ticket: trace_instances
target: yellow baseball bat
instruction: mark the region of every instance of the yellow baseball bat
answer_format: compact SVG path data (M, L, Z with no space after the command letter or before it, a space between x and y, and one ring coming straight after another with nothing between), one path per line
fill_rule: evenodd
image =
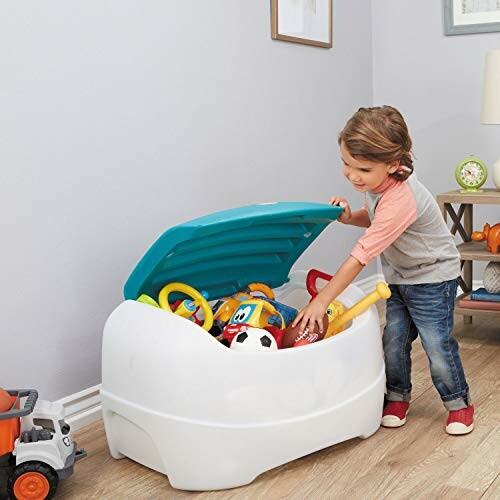
M383 282L379 282L376 286L376 289L350 308L343 314L333 321L331 330L329 334L325 335L325 339L336 334L338 329L355 317L363 312L369 307L374 304L379 300L383 298L386 299L391 296L391 292L387 284Z

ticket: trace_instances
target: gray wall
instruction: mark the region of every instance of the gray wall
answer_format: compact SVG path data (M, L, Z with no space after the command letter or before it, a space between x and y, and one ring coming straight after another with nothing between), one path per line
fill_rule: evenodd
M106 317L121 300L122 286L130 271L155 238L167 228L191 218L227 208L263 201L286 200L328 201L331 194L344 194L356 204L361 200L342 178L336 136L355 108L372 103L371 13L369 0L334 1L334 49L328 50L270 40L269 0L130 1L82 1L4 2L0 22L0 135L2 266L0 387L37 387L44 398L56 399L100 382L101 331ZM338 224L323 235L296 267L316 266L331 272L341 263L361 232ZM375 273L375 264L364 275Z
M488 165L492 165L500 156L500 125L480 125L480 119L482 80L486 50L500 49L500 33L444 36L442 24L442 3L435 0L372 0L374 104L378 105L387 103L398 107L407 120L414 143L414 148L417 158L415 166L419 178L433 194L458 189L454 174L455 166L472 152ZM498 206L475 206L474 211L474 227L478 230L482 229L485 222L495 223L500 221L500 211ZM482 263L474 263L474 279L482 279ZM488 179L484 187L495 188L492 180Z

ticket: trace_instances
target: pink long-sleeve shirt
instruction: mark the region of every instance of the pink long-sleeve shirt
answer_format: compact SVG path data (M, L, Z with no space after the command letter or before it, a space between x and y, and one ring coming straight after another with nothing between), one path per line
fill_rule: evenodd
M460 273L459 255L447 226L434 199L427 189L421 184L414 174L405 181L399 181L390 176L378 189L366 193L363 208L368 212L371 224L352 250L351 255L364 265L368 264L371 260L380 255L385 277L390 284L410 284L439 282L456 278Z

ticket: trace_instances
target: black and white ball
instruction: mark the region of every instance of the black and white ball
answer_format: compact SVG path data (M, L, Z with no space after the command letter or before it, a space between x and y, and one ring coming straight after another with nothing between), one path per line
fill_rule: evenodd
M278 349L276 341L272 335L264 329L256 328L248 328L248 329L237 334L234 338L230 346L232 350L243 352L264 352Z

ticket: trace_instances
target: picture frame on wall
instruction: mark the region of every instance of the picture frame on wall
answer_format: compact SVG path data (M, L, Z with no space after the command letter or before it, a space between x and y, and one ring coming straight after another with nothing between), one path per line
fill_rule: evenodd
M271 30L273 39L328 48L332 48L332 0L271 0Z
M443 0L444 35L454 35L471 34L493 32L500 32L500 0Z

